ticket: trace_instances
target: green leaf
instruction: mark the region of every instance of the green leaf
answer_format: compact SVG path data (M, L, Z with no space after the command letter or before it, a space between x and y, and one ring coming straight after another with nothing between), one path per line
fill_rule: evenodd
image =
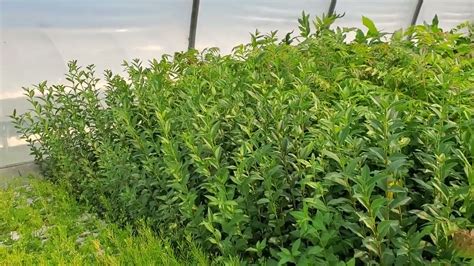
M294 264L294 258L289 250L285 248L281 248L281 252L278 253L278 255L280 258L279 262L278 260L278 265L284 265L288 263L289 262L293 262Z
M377 255L378 256L382 254L379 254L378 246L377 241L375 238L371 237L366 237L362 242L364 247L365 247L371 252Z
M307 37L310 35L311 29L309 19L309 13L307 16L303 10L301 17L301 18L298 19L299 25L300 35L303 37Z
M307 250L307 254L315 256L323 255L321 254L325 251L324 250L322 247L318 246L311 246L313 247L308 247Z
M414 210L409 212L415 213L416 216L418 216L418 218L429 221L431 221L432 218L427 212L418 210Z
M266 204L270 202L270 200L266 198L261 198L263 199L260 199L255 203L260 204Z
M432 20L432 27L437 28L439 24L439 20L437 15L436 13Z
M370 217L364 213L359 212L355 213L359 216L359 221L362 221L365 226L374 232L375 232L375 219L371 217Z
M356 261L355 258L352 258L344 264L347 266L355 266Z
M381 265L394 265L395 257L395 256L393 252L390 248L385 248L382 255L382 261Z
M323 201L322 201L318 198L306 198L305 197L304 202L308 203L308 207L314 208L318 210L327 211L328 211L328 209L326 205L325 205Z
M386 198L382 197L379 197L372 201L372 202L370 206L370 209L374 215L379 216L380 209L387 205L388 200Z
M291 251L291 254L294 256L298 256L300 254L299 250L301 243L301 239L298 239L294 242L293 243Z
M386 220L379 222L377 226L377 231L379 235L379 237L384 238L386 237L389 232L390 229L395 230L397 230L396 229L398 225L398 221L394 220Z
M403 37L404 34L403 29L398 29L400 30L396 30L392 35L391 39L394 41L401 41Z
M364 231L358 224L349 222L345 222L343 226L351 231L355 234L360 238L362 239L366 237L363 235L363 231Z
M370 19L364 16L362 16L362 22L365 27L367 27L368 31L367 36L370 37L377 37L379 36L379 32L376 27L373 21Z
M341 166L342 168L342 164L340 159L338 155L330 151L326 150L322 150L322 152L321 153L326 156L332 159L338 163L340 167Z
M328 173L325 177L326 179L338 184L342 185L344 187L349 187L349 186L348 182L344 179L342 174L340 173L334 172L330 172L332 173Z
M405 205L409 203L411 200L411 198L407 196L398 196L390 203L390 207L391 209L395 209Z
M308 214L302 211L293 211L289 213L296 219L296 220L300 222L305 221L309 221L310 219L311 218L307 215Z
M403 167L402 166L406 165L406 159L402 158L403 159L398 159L394 161L390 162L387 168L387 170L394 172L397 171L401 171L399 170Z
M385 157L383 149L378 147L372 147L368 149L369 151L369 155L373 156L379 160L380 162L384 162L385 161Z

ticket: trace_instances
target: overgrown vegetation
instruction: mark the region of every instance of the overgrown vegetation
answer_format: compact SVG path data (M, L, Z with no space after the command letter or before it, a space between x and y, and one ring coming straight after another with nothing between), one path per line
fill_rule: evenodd
M25 90L33 109L25 114L13 114L13 119L49 178L67 185L77 198L96 207L96 211L120 223L132 223L142 218L150 219L159 233L177 240L190 236L207 251L225 256L240 256L248 262L345 265L364 264L423 265L429 263L467 263L472 255L473 243L466 235L472 235L474 207L474 145L473 36L472 25L465 24L449 32L440 29L436 17L430 25L418 25L387 37L366 17L363 21L368 30L329 27L337 17L320 17L312 24L308 16L302 15L299 36L288 35L280 41L274 32L267 35L253 34L250 44L237 46L231 55L220 55L216 49L180 53L153 61L146 67L140 62L125 63L127 77L105 72L106 88L102 97L92 65L82 70L74 61L69 65L68 84L48 86L46 82ZM349 34L355 35L353 42L346 39Z
M190 243L186 243L179 248L180 254L176 254L170 243L158 238L145 226L140 226L137 233L130 229L120 229L114 225L105 223L92 214L86 212L84 208L77 206L74 199L69 196L66 191L55 186L46 181L39 181L32 179L25 183L15 183L5 190L0 187L0 265L209 265L210 261L202 252Z

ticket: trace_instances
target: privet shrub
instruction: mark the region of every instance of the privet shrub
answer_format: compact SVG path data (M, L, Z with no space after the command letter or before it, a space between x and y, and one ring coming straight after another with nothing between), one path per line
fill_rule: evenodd
M120 223L132 223L140 218L147 218L163 234L177 238L191 236L209 252L226 256L239 256L251 263L290 263L318 265L391 264L459 263L467 261L474 244L460 235L472 235L474 207L474 115L472 25L467 24L449 32L441 31L435 18L431 25L420 25L396 32L390 38L378 31L368 18L362 19L368 30L329 28L337 17L320 17L311 25L307 15L300 18L300 36L277 39L275 31L268 35L253 34L250 44L237 46L230 55L220 55L216 49L181 53L151 61L147 68L139 62L125 63L126 77L106 72L104 94L99 88L93 66L82 69L73 62L69 64L68 84L48 86L45 82L25 91L33 108L28 113L12 116L18 128L31 145L33 153L49 178L67 184L78 198L95 206L97 211ZM348 41L347 34L355 35L354 41Z

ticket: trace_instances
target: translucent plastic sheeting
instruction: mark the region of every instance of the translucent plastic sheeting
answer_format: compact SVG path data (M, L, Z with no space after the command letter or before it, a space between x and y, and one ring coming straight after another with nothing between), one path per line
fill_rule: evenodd
M250 33L254 33L256 28L262 33L268 33L274 30L278 30L279 36L283 36L287 33L298 28L297 19L300 17L303 10L313 16L320 15L329 11L330 0L294 0L290 1L286 0L229 0L225 1L215 0L201 0L200 5L197 29L196 48L200 49L208 47L219 47L222 53L229 53L233 47L239 44L248 43L250 39Z
M401 28L404 28L409 26L416 8L417 0L386 0L382 1L378 0L365 1L355 0L338 0L335 10L335 14L346 14L342 18L336 21L335 25L342 27L353 27L364 28L362 21L362 16L365 16L373 20L378 29L384 32L392 32Z
M0 64L0 167L8 164L31 160L26 147L17 137L8 118L14 107L21 112L28 107L24 98L19 98L22 94L21 87L36 84L46 79L50 84L64 82L64 74L67 70L67 62L76 58L80 65L96 64L98 77L102 77L103 69L110 69L117 73L122 70L122 61L137 58L144 60L158 57L163 54L187 49L188 36L192 4L191 0L98 0L0 0L0 43L1 47Z
M331 0L297 0L293 1L283 0L230 0L226 1L212 0L201 0L197 29L196 48L201 49L208 47L219 47L223 53L229 53L233 47L239 44L248 42L251 34L257 29L262 33L268 33L273 30L279 29L280 36L297 28L297 20L301 15L303 9L313 17L328 12ZM362 24L362 16L368 17L374 21L379 30L390 33L401 28L405 28L410 25L417 5L418 0L338 0L335 9L335 13L345 15L340 19L336 21L335 26L346 27L356 27L365 28ZM464 21L473 20L474 16L473 11L474 0L424 0L417 22L431 21L435 14L439 15L441 25L445 28L450 28Z
M418 0L386 0L382 1L376 0L363 1L357 0L338 0L335 10L336 14L345 14L343 18L339 19L335 24L336 26L347 27L354 27L365 28L362 24L362 16L365 16L373 20L378 29L384 32L391 33L398 29L410 26L416 7ZM430 23L436 14L440 21L440 26L445 29L450 29L466 21L474 22L474 0L424 0L419 14L417 20L417 24L425 22Z
M421 23L425 21L430 23L435 15L438 15L440 26L444 29L449 29L454 27L465 21L469 21L474 22L474 0L424 0L424 3L422 7L418 18L417 23Z

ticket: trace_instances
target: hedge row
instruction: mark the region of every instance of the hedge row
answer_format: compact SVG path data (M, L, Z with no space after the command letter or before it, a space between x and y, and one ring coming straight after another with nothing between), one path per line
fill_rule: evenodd
M137 60L124 64L127 76L114 75L107 70L105 92L100 88L92 66L82 69L73 62L69 64L68 84L49 86L46 82L25 90L33 109L27 113L12 115L17 127L31 144L33 153L49 178L66 184L79 199L95 206L95 210L120 223L130 223L146 217L158 232L172 238L193 237L206 251L223 256L238 256L251 263L291 263L316 265L393 264L459 263L468 261L474 242L465 237L473 227L474 159L473 27L467 23L447 32L440 29L436 17L432 24L418 25L388 36L380 32L368 18L362 19L367 30L330 27L336 16L317 18L313 24L305 14L299 21L300 34L294 38L291 33L278 40L276 32L265 35L254 33L249 44L237 46L230 55L220 55L217 49L179 53L151 61L147 67Z

